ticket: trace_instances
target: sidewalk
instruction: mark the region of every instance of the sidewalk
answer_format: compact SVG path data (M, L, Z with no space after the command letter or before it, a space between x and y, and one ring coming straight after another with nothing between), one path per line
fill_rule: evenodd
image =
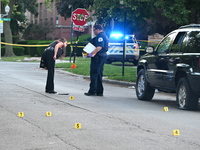
M32 62L30 61L40 61L41 59L41 57L29 57L31 58L26 57L25 56L24 61ZM56 63L63 63L70 62L65 60L56 59Z

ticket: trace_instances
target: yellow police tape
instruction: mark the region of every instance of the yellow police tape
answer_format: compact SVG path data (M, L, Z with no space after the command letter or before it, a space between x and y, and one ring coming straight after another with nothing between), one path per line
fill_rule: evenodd
M8 45L19 46L32 47L38 47L49 46L47 45L26 45L18 44L14 44L10 43L0 42L2 44Z
M7 45L18 46L31 47L45 47L50 45L26 45L18 44L14 44L10 43L0 42L2 44ZM79 47L85 47L83 46L76 46ZM71 43L66 43L69 44ZM73 47L75 47L74 45Z
M26 45L18 44L14 44L10 43L0 42L1 44L8 45L18 46L31 47L44 47L49 45ZM143 40L139 40L137 41L150 42L156 42L157 44L157 41L153 41ZM71 42L69 42L66 44L71 44ZM76 46L79 47L85 47L83 46ZM76 41L75 43L77 43ZM73 47L75 47L74 45Z
M18 44L14 44L10 43L0 42L2 44L7 45L18 46L31 47L46 47L50 45L26 45ZM156 42L158 41L153 41L143 40L139 40L137 41L150 42ZM85 46L71 46L74 47L82 47L82 48ZM144 49L139 49L140 51L144 51ZM66 43L69 44L71 44L71 42ZM77 44L77 41L76 42Z

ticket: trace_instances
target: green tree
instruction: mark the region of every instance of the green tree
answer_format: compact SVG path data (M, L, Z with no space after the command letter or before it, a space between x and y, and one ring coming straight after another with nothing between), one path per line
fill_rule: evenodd
M124 19L124 14L126 11L126 29L128 33L135 33L142 38L147 37L147 35L156 32L163 34L165 34L181 25L192 23L200 23L200 1L194 0L177 0L173 1L165 0L123 0L123 5L120 4L120 0L94 0L94 3L91 9L96 11L94 15L97 17L99 23L103 23L108 26L111 18L113 18L117 27L117 23L122 29L123 25Z
M56 4L58 12L58 13L66 19L71 17L71 10L74 10L78 8L88 8L93 4L93 0L66 0L68 1L64 0L56 0Z
M33 39L42 40L47 40L47 34L53 32L54 26L51 25L51 22L43 22L45 23L35 24L30 24L25 30L23 36L24 39L29 40L35 40Z
M25 17L24 14L26 10L30 11L33 14L37 15L37 0L1 0L2 8L3 8L8 4L10 8L10 11L7 17L12 19L12 25L14 24L18 26L18 22L22 22L25 21ZM5 42L8 43L13 43L12 36L11 28L10 23L9 21L5 21L4 24L4 30ZM13 56L14 56L13 50L12 46L8 45L6 45L6 49L5 54L6 57ZM19 32L14 32L14 34L17 34ZM18 29L14 30L17 31L18 31ZM18 16L20 17L17 17Z
M169 18L173 21L177 23L175 24L181 25L191 23L199 23L200 21L200 1L198 0L176 0L172 1L166 0L156 0L155 5L162 10L162 14L168 18Z
M68 1L64 0L54 0L52 1L56 2L56 6L58 13L59 14L66 19L71 17L71 11L72 11L78 8L84 8L86 9L92 6L93 5L93 1L95 0L66 0ZM45 0L44 2L47 6L48 7L50 8L50 3L51 5L52 0Z
M97 23L105 24L104 25L107 31L107 32L111 32L112 30L113 19L115 27L114 30L123 29L124 25L125 24L126 32L130 34L134 33L139 39L143 39L147 38L147 35L157 32L164 35L176 28L182 25L193 23L200 23L200 0L176 0L172 1L166 0L67 0L69 1L63 0L55 0L57 8L60 15L66 18L71 17L71 11L79 7L86 8L87 10L94 11L94 16L97 20ZM46 0L46 3L49 3L53 0ZM120 4L120 1L123 1L123 4ZM124 22L125 20L126 15L126 24Z
M92 7L93 10L95 10L95 14L94 14L97 18L98 19L98 23L104 24L106 26L111 29L112 25L110 24L111 20L114 20L114 30L118 30L120 28L122 31L124 26L125 17L126 15L126 21L125 25L126 33L129 34L133 34L139 35L143 37L147 36L146 27L146 19L151 17L153 14L155 6L154 6L152 1L146 0L122 0L123 4L121 3L120 5L120 0L108 0L110 1L104 0L94 0L94 4Z
M147 24L149 25L151 33L156 31L164 35L177 28L181 26L182 25L195 23L199 23L200 21L200 1L192 0L178 0L172 1L164 0L158 1L160 0L154 0L154 4L156 8L156 10L153 16L155 18L150 18L147 20Z
M3 30L5 38L5 42L8 43L12 43L12 33L10 27L10 22L8 21L4 21L3 24ZM13 8L15 1L16 0L9 0L11 1L6 0L2 0L1 3L1 11L4 10L5 6L8 4L10 8L10 10L7 16L7 18L11 18L11 16ZM8 45L6 45L5 57L6 56L14 56L13 50L12 46ZM6 12L0 12L4 14Z
M38 9L37 11L38 4L36 2L38 1L33 1L17 0L14 6L12 15L11 26L12 34L16 36L18 36L21 31L22 33L25 28L27 23L26 24L27 20L25 14L26 10L28 10L36 16L38 15Z

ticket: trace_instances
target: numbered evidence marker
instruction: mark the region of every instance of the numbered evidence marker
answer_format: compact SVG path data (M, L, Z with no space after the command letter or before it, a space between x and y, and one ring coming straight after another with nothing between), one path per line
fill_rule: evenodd
M181 135L180 134L180 130L173 130L172 135L177 136Z
M49 116L47 117L52 116L52 112L46 112L46 116Z
M24 112L18 112L18 117L24 117Z
M169 111L168 107L164 107L163 111Z
M69 98L70 100L74 100L74 96L70 96Z
M81 123L75 123L75 129L81 129L82 127Z

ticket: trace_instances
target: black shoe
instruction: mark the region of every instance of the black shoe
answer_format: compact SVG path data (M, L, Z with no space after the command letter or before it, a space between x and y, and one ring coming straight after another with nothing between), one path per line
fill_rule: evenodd
M54 94L58 94L57 93L56 91L46 91L46 93Z
M84 93L84 95L89 96L96 96L96 94L94 94L87 92L89 93Z
M98 96L103 96L103 94L95 94Z

